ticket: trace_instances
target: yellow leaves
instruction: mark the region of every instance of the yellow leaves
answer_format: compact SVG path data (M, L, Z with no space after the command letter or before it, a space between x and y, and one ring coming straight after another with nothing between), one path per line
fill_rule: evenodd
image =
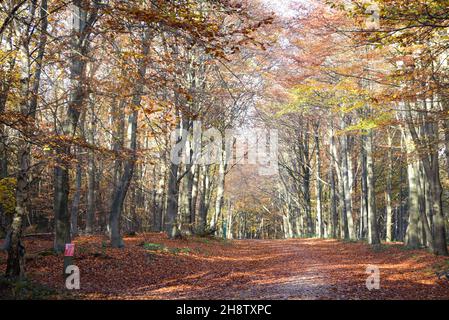
M5 178L0 180L0 205L2 210L4 214L11 215L14 213L16 204L15 195L15 191L17 182L15 178Z
M393 114L390 112L384 112L386 113L381 113L381 114L374 118L363 119L361 120L356 124L347 127L344 131L362 131L374 129L384 126L390 123L393 118Z
M143 54L137 51L126 51L122 53L122 56L125 61L129 59L136 59L136 60L140 59L144 59L146 57Z
M294 87L290 94L290 102L281 107L281 111L277 115L282 115L287 113L299 111L307 111L311 108L323 108L346 113L358 109L363 108L371 102L367 93L364 89L359 86L357 82L352 79L345 79L333 84L310 79L301 84Z
M367 130L374 129L378 126L375 120L373 119L364 119L366 120L362 120L358 123L354 125L349 126L343 131L362 131Z
M18 61L21 59L19 50L11 50L6 51L0 49L0 83L8 84L9 88L9 94L8 101L10 106L14 107L21 102L21 97L19 93L19 90L21 86L20 79L21 79L21 75Z
M3 70L4 67L9 67L8 63L14 59L15 59L20 55L20 51L18 50L9 50L7 51L0 49L0 66Z

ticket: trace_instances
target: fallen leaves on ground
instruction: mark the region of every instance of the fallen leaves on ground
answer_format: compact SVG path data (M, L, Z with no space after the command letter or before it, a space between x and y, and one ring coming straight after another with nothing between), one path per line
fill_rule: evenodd
M75 239L76 246L74 263L79 267L81 275L81 289L73 296L82 299L449 299L449 283L436 277L435 271L449 268L449 260L444 257L437 257L423 250L405 250L401 244L387 244L376 250L361 242L351 243L334 240L304 239L276 240L243 240L225 241L207 238L191 238L179 240L169 240L164 234L149 233L125 238L125 249L116 249L109 247L107 238L100 236L83 236ZM62 274L63 260L61 255L39 255L34 253L44 251L52 246L52 239L36 239L25 240L27 251L30 255L26 267L29 278L59 291L65 288ZM380 290L367 290L366 283L368 265L378 266L380 270ZM6 266L6 253L0 253L0 272L4 273Z

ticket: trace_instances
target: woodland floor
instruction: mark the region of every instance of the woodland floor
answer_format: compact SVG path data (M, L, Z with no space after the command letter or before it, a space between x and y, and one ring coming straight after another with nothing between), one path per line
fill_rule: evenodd
M312 239L272 240L242 240L226 241L204 238L191 238L183 240L168 240L163 234L150 233L125 239L126 248L122 249L112 249L107 246L107 239L99 236L75 238L75 264L79 267L81 275L81 290L68 297L80 299L449 299L449 282L437 278L435 271L449 269L449 259L441 257L436 257L423 250L406 250L399 244L383 245L375 250L363 243ZM63 289L62 270L62 257L43 253L53 245L50 238L28 238L25 243L29 254L27 261L27 272L30 279L58 291ZM364 282L368 276L365 272L367 265L378 265L381 275L380 290L368 291ZM5 273L6 253L0 253L0 273Z

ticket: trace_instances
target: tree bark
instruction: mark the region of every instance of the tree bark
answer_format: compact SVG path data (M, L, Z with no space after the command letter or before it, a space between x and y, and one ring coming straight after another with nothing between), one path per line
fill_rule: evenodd
M373 142L373 132L370 128L368 131L368 136L365 142L366 151L367 159L367 175L368 197L368 216L369 220L368 229L368 242L373 245L380 244L380 237L379 237L376 207L376 202L375 179L374 175Z
M439 157L437 145L438 137L438 127L436 123L431 132L424 132L428 135L425 140L429 143L425 146L428 151L428 156L422 157L422 162L426 175L427 180L430 186L432 193L432 202L434 215L433 238L433 242L434 246L433 250L434 254L448 256L444 216L442 201L442 189L439 171ZM415 146L424 146L422 141L419 136L413 121L410 105L407 105L408 126L411 137Z
M363 134L361 138L361 143L362 147L361 154L362 161L361 162L362 167L361 178L361 210L360 208L361 216L361 221L360 238L367 238L368 234L367 230L368 228L368 195L367 172L367 154L365 146L367 137Z
M207 215L209 207L208 199L208 195L210 186L209 173L209 165L202 165L202 175L201 190L200 205L198 219L198 232L201 234L205 232L207 227Z
M352 205L350 189L351 181L349 180L348 157L348 137L345 135L341 137L341 144L342 148L341 153L342 158L341 161L341 168L343 182L344 198L345 217L346 221L345 225L345 238L350 239L355 239L355 235L354 228L352 212ZM344 120L342 123L344 124ZM347 234L346 232L347 228Z
M142 57L138 63L138 69L139 81L135 84L132 100L132 112L129 117L128 122L128 136L127 143L128 158L125 162L123 173L120 178L118 185L113 192L111 209L110 207L109 223L111 246L117 248L123 247L124 245L121 235L120 226L120 219L123 208L124 201L134 174L136 159L137 161L137 126L139 110L143 94L145 77L147 70L147 62L149 50L150 31L146 26L142 31Z
M210 226L212 230L215 230L218 218L221 214L222 209L224 201L225 174L226 168L224 151L223 149L220 153L220 162L218 166L218 177L216 193L215 210L214 215L211 221L211 226Z
M322 212L322 199L321 201L322 196L321 173L321 158L320 151L319 128L319 121L315 126L315 141L316 163L316 201L317 221L317 225L318 237L320 238L324 236L324 228Z
M390 130L388 130L388 161L387 184L385 195L386 211L386 241L389 242L393 241L393 221L392 198L392 188L393 166L393 153L392 138Z
M95 206L96 201L95 197L96 183L96 172L95 153L93 149L89 149L88 154L88 168L87 172L88 176L88 185L87 204L86 227L86 234L92 234L94 230ZM94 107L94 103L95 102L91 101L90 120L90 127L88 133L88 140L89 144L93 147L95 143L96 127L96 119Z
M89 39L93 25L97 17L99 7L94 0L92 3L92 10L89 16L84 6L83 0L73 0L73 20L72 41L70 63L70 77L71 87L66 117L63 121L63 134L68 136L71 139L75 136L80 115L82 109L86 98L86 71L87 57L89 50ZM69 172L70 164L66 161L60 160L55 168L54 179L54 204L55 226L55 236L54 247L55 251L59 253L63 252L65 248L65 244L71 242L70 229L70 216L68 208L69 182ZM69 143L59 151L64 154L70 155L71 151L71 147Z
M335 143L335 139L333 126L333 122L331 122L330 141L329 145L330 161L329 169L330 189L330 194L331 200L330 208L331 212L330 212L332 224L331 222L331 230L332 238L337 238L338 224L337 198L337 193L336 188L334 168L336 167L335 159L334 155Z
M81 196L82 178L82 172L83 174L82 165L82 157L80 154L80 149L79 147L76 168L75 191L72 202L71 213L71 236L72 238L78 235L78 219L80 200Z
M408 187L409 192L408 197L408 205L409 217L408 224L405 237L405 244L408 248L413 249L419 248L420 244L420 241L418 233L418 227L420 214L419 211L419 201L418 182L419 176L417 171L417 167L416 160L412 157L414 150L411 139L409 134L404 131L403 134L407 152L407 159L408 163L407 167Z

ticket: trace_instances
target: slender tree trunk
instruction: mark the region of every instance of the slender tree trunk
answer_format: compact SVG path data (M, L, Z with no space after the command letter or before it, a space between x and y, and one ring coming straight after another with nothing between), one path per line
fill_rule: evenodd
M116 155L116 160L114 161L113 174L113 188L110 196L113 200L116 192L120 185L120 178L122 173L123 167L122 153L124 148L125 138L125 112L120 112L118 117L114 117L113 121L115 125L114 135L113 140L113 150ZM126 105L127 100L122 99L119 105L119 109L124 110ZM109 234L111 234L111 230L109 222L107 222L107 230Z
M220 161L218 167L218 178L216 196L215 206L215 210L214 215L211 221L211 230L215 230L218 218L221 214L222 209L224 201L225 174L226 167L224 151L222 151L224 150L220 151Z
M332 238L337 238L338 222L337 199L337 197L334 168L336 167L334 154L335 144L335 138L334 134L333 123L331 123L330 142L329 146L330 158L329 172L331 201L330 208L331 212L330 212L332 224L331 223L332 234Z
M365 146L367 137L363 135L361 138L362 149L361 156L362 160L361 185L361 223L360 238L364 238L367 237L368 219L368 195L367 172L367 159L366 150Z
M191 193L191 201L189 205L190 207L191 220L193 224L193 231L195 231L196 217L197 202L198 194L199 174L198 172L199 170L199 166L195 164L192 168L193 179L190 191Z
M445 224L445 220L443 212L442 195L442 190L441 183L439 178L438 155L436 154L433 159L435 171L434 173L434 177L432 182L433 186L433 211L435 212L434 219L434 229L433 252L438 255L448 256L446 235Z
M149 51L150 32L146 26L144 31L142 29L142 57L139 62L138 68L139 80L135 85L132 100L132 112L129 117L128 124L128 158L125 163L123 173L119 180L119 183L113 193L112 202L109 218L109 224L111 243L112 247L119 248L124 246L120 230L120 217L123 210L123 205L134 173L136 160L137 160L137 128L138 116L144 88L144 81L147 69L147 59Z
M87 170L88 178L88 184L87 205L86 228L86 234L92 234L94 230L95 206L96 201L95 197L96 183L96 171L95 154L93 149L89 149L88 154L88 172ZM88 141L90 145L94 146L95 142L96 130L96 119L94 107L94 103L95 102L91 101L90 120L90 127L88 133Z
M322 196L321 173L321 157L320 152L319 129L319 123L317 123L315 127L315 141L316 163L316 201L317 221L317 225L318 237L324 237L324 228L322 212L322 199L321 201Z
M21 238L22 234L22 228L23 220L27 213L27 207L29 188L28 173L30 165L30 144L24 141L19 148L18 156L19 168L20 168L17 175L16 198L16 206L11 227L11 231L6 272L6 276L14 278L16 277L23 278L25 275L25 247L23 246Z
M190 235L193 226L193 222L191 219L190 207L191 199L191 191L190 187L193 181L193 177L191 173L192 168L191 164L187 164L181 168L187 172L183 180L179 191L181 199L181 204L180 211L182 215L182 222L181 229L183 234ZM189 150L186 151L189 152Z
M426 189L426 180L425 171L422 164L422 161L419 161L417 165L418 166L419 182L418 187L419 199L421 206L420 211L420 224L421 230L419 231L420 239L420 244L429 248L429 250L433 252L434 243L433 242L433 235L431 229L431 225L429 222L428 215L432 210L431 200L432 199L428 199L428 193ZM428 202L430 200L430 205Z
M311 190L310 191L311 177L312 176L311 169L310 146L310 139L309 126L305 125L298 133L299 138L297 152L297 160L299 167L300 173L302 177L301 182L300 191L303 202L305 224L307 237L311 237L315 235L314 225L312 217Z
M23 220L28 212L29 184L31 153L31 146L27 139L21 139L18 148L18 168L16 190L16 206L11 227L10 235L7 240L9 244L6 271L6 276L13 278L23 278L25 275L25 248L21 241ZM24 74L23 85L23 100L21 104L21 112L24 117L31 118L34 125L36 117L36 112L38 103L37 99L40 83L43 61L47 39L46 35L48 23L47 0L42 0L40 10L40 35L38 45L38 53L35 61L37 64L35 69L33 82L30 87L31 67L29 49L29 43L24 43L24 48L27 55L27 61ZM33 2L31 6L31 19L34 18L37 3Z
M165 225L165 229L167 233L170 238L174 238L177 234L177 226L178 204L179 188L178 179L178 175L179 165L171 163L169 173L168 181L167 208Z
M203 165L202 168L202 174L201 193L199 213L198 220L198 230L200 234L204 233L207 227L207 217L209 205L208 204L208 196L210 185L209 170L209 166L207 165ZM217 224L215 224L216 228Z
M231 201L230 200L228 205L227 222L227 231L226 236L225 234L226 239L233 239L233 234L232 230L233 224L233 214L232 210L233 210Z
M433 213L433 224L434 236L431 245L434 245L431 249L435 254L439 255L448 256L446 233L445 222L445 218L443 210L443 204L442 197L443 191L440 178L439 156L438 149L434 147L428 160L430 163L426 166L426 160L423 161L425 171L428 179L427 179L433 198L433 206L430 215ZM438 140L439 129L438 131L438 123L431 124L431 132L428 133L434 138ZM429 233L428 221L426 218L425 222Z
M71 88L66 117L64 121L63 133L72 139L75 136L80 115L86 96L86 73L87 55L89 51L89 36L98 12L98 6L93 2L92 11L89 17L86 11L82 0L73 0L73 11L72 54L70 58L70 76ZM60 160L55 169L54 180L54 203L55 225L55 238L54 247L55 251L59 253L64 251L66 243L71 243L70 230L70 216L68 208L69 182L69 170L70 164L66 161ZM72 152L70 144L59 151L68 155Z
M166 168L165 170L165 165L162 165L161 172L159 176L159 179L156 187L153 208L153 230L161 232L163 229L162 219L163 213L164 204L163 200L163 196L165 185L165 179L166 173L165 175ZM154 175L156 178L156 165L154 168Z
M373 130L368 130L368 136L365 142L366 142L367 168L367 175L368 197L368 214L369 220L368 227L368 242L373 245L380 244L380 239L378 229L377 217L376 208L376 202L375 179L374 175L373 142Z
M343 135L342 140L342 147L341 154L342 158L341 162L342 172L344 196L344 202L346 225L345 230L345 238L350 239L355 239L354 227L352 213L352 206L351 202L350 186L351 182L349 181L348 160L349 162L348 155L348 141L347 143L348 137ZM347 228L347 235L346 233Z
M345 192L343 179L342 161L341 152L340 157L338 156L336 142L332 147L332 156L334 160L336 176L338 177L337 185L338 189L338 193L339 207L338 213L339 217L338 232L338 237L348 239L349 235L346 218L345 199Z
M71 215L71 234L72 238L78 235L78 219L80 200L81 196L82 178L82 172L83 174L82 165L82 157L80 154L80 148L78 148L78 156L76 168L75 191L72 202Z
M393 153L392 138L390 130L388 130L388 163L387 182L387 186L385 194L386 212L386 241L389 242L393 241L393 217L392 202L391 204L392 198L392 187L393 165Z

